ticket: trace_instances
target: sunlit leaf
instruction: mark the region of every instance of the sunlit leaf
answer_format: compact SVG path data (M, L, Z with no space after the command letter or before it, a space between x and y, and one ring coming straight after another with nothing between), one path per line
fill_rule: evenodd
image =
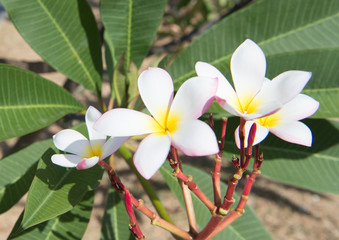
M52 140L47 140L43 141L36 142L0 160L0 214L6 211L18 202L18 201L28 190L34 177L38 161L43 154L52 144Z
M65 90L61 87L31 72L13 66L0 64L0 71L0 141L9 138L26 134L42 128L52 123L67 114L77 112L84 109L82 105Z
M132 61L139 67L143 60L147 54L152 43L157 29L162 18L167 1L163 0L152 1L146 0L101 0L101 8L100 6L102 20L115 51L111 52L113 59L114 66L123 53L125 54L126 69L129 69L130 60Z
M35 226L24 231L18 233L12 232L10 239L30 240L35 239L43 240L60 239L71 239L78 240L82 239L88 225L92 210L93 206L94 198L94 191L89 191L83 198L83 200L72 209L68 212L50 220L46 222L41 223ZM22 219L23 213L18 220L16 225L19 225Z
M10 18L24 39L45 61L55 69L75 81L98 94L101 88L102 61L99 34L95 20L87 1L72 0L66 1L34 0L1 0Z

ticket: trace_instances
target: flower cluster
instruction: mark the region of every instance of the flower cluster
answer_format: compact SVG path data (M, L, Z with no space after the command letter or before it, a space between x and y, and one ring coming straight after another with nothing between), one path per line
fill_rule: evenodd
M140 144L134 156L134 163L137 169L144 178L150 179L165 161L172 146L189 156L202 156L214 154L219 151L216 137L211 128L205 123L197 119L210 107L214 99L227 111L246 120L245 129L245 138L249 136L249 131L253 123L257 123L257 132L253 144L259 143L271 132L282 139L290 142L308 146L312 145L312 133L306 125L299 121L313 114L319 108L319 103L310 97L300 93L311 77L312 73L301 71L288 71L279 75L272 80L266 78L266 61L264 53L252 40L247 40L236 49L231 59L231 70L234 88L217 68L207 63L197 61L196 68L197 76L189 79L181 86L174 97L174 91L173 82L170 76L165 70L158 68L150 68L146 70L139 76L138 85L140 95L151 116L134 110L118 108L108 111L102 115L91 106L86 113L86 122L89 134L89 141L81 134L73 130L63 130L54 136L54 143L58 149L75 154L57 154L52 157L53 163L66 167L77 167L77 169L85 169L91 167L117 150L123 142L131 136L142 135L147 135ZM239 148L239 126L235 132L236 143ZM107 142L106 135L112 136Z

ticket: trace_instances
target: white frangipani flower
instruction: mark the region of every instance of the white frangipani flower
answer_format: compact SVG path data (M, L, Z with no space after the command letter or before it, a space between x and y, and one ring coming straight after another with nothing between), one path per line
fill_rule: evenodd
M251 40L246 39L235 51L231 59L231 72L235 90L219 70L213 66L207 63L201 62L196 62L196 71L198 76L218 77L219 83L216 95L216 99L223 108L232 114L237 116L242 117L246 120L250 120L268 115L276 111L299 94L302 90L312 75L310 72L300 71L288 71L281 74L276 77L271 81L265 77L266 71L266 59L264 54L260 47Z
M289 142L306 146L310 147L312 144L312 133L310 129L303 123L297 120L300 120L306 118L312 115L316 112L319 107L319 102L308 96L303 94L300 94L292 100L286 104L278 111L271 115L261 118L256 119L253 121L247 121L245 124L245 147L247 147L247 140L249 133L251 127L254 122L257 124L257 129L256 134L253 145L255 145L259 143L266 138L269 132L286 141ZM235 138L238 148L240 148L239 127L235 130Z
M71 153L72 154L54 154L51 159L54 164L64 167L74 168L75 167L80 170L90 168L97 164L99 160L103 160L117 150L128 138L126 137L112 137L106 141L106 135L98 132L93 129L93 124L102 114L98 110L91 106L87 110L85 118L89 136L89 140L79 132L71 129L66 129L59 132L52 137L55 145L59 150Z
M186 155L193 156L200 156L214 154L218 152L218 147L215 135L211 128L205 123L197 119L208 109L213 101L217 87L217 78L195 77L188 80L182 85L173 100L174 89L172 80L170 76L165 70L158 68L149 68L140 75L138 81L138 86L141 98L152 116L134 110L126 109L114 109L107 112L96 122L94 128L98 131L116 136L131 136L149 134L140 144L134 156L134 163L137 169L143 177L147 179L151 178L166 160L171 144Z

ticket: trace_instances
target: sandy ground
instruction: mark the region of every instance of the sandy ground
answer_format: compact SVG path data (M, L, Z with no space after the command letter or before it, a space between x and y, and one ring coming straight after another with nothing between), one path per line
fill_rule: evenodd
M311 240L332 240L339 239L339 196L331 194L321 194L297 188L270 180L263 177L259 177L255 184L248 204L255 210L259 217L272 235L274 239L281 240L289 239L302 240L306 239ZM41 59L23 40L10 21L5 20L0 23L0 62L11 64L37 72L46 78L62 86L66 83L66 79L62 74L51 71L48 67ZM99 239L100 233L100 222L102 218L106 199L105 194L107 190L107 181L104 180L102 185L98 188L91 220L84 238L88 240ZM18 217L24 207L25 196L21 201L10 210L4 214L0 216L0 239L6 239ZM181 226L187 226L185 215L171 193L159 188L158 193L171 215L175 217L175 221ZM151 225L149 219L139 215L142 231L150 239L172 239L171 235L164 231ZM149 205L149 200L140 192L141 187L132 175L128 174L127 167L121 162L116 165L127 186L133 187L131 191L144 199L146 204ZM89 93L81 88L76 88L78 99L86 105L93 100L93 96ZM0 157L17 143L18 139L16 138L0 143ZM58 125L54 125L39 132L39 138L45 138L50 136L61 129ZM161 180L158 174L153 180L158 187ZM36 138L38 134L32 134L31 137ZM224 168L228 167L227 163L224 163ZM25 141L32 141L26 138Z

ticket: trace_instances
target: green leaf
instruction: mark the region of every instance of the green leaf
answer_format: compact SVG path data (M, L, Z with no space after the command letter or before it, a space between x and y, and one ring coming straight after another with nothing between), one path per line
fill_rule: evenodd
M339 122L320 119L311 119L303 121L309 126L313 134L313 146L309 148L285 142L271 134L260 144L260 148L264 155L264 161L261 168L262 175L289 184L314 191L322 192L339 193L339 128ZM233 136L235 127L239 124L239 119L232 118L228 120L225 149L228 153L223 155L230 160L232 154L239 155L239 151L235 145ZM251 166L252 162L248 165Z
M310 0L306 1L302 0L260 0L228 16L198 37L174 59L172 63L167 69L173 78L176 88L187 79L195 75L194 65L198 61L203 61L208 62L220 69L222 73L226 73L227 78L231 80L229 67L230 59L235 49L247 38L254 40L264 51L268 60L267 63L270 72L279 73L287 69L282 69L278 63L272 66L271 62L279 63L278 59L284 54L292 54L290 61L296 61L297 56L303 68L313 71L310 67L315 65L315 63L324 64L316 59L310 59L305 57L312 54L304 52L311 51L326 52L337 51L339 47L339 1L335 0ZM326 65L322 76L315 74L311 81L317 86L321 86L320 81L333 82L339 78L338 71L336 71L335 78L330 79L333 75L336 68L337 62L330 61L333 57L327 57L323 52L321 57L329 60ZM169 61L168 57L161 63L164 67ZM326 69L330 69L330 73L327 73ZM327 113L320 112L320 116ZM298 68L290 66L294 69Z
M100 40L96 22L87 1L79 0L60 1L38 0L1 0L10 18L24 39L43 59L55 69L65 75L69 78L83 85L88 89L100 94L101 84L102 64Z
M93 206L94 198L94 191L88 191L81 202L68 212L50 220L46 222L41 223L18 234L12 232L9 239L28 240L37 239L41 240L44 239L48 240L55 239L71 239L78 240L82 239L88 225L92 210ZM19 225L22 219L22 215L17 221L17 225Z
M98 165L89 169L81 171L74 168L64 168L56 165L51 162L51 156L60 152L50 148L45 153L40 160L38 166L36 173L28 194L24 216L20 228L23 230L69 211L71 209L80 201L87 192L96 188L100 181L104 170ZM83 124L74 129L82 133L85 133L86 124Z
M226 239L230 239L234 240L239 239L243 240L258 239L262 240L267 239L271 239L269 234L259 220L251 208L245 205L245 213L228 227L221 232L216 236L212 239L218 239L222 240ZM186 165L183 165L183 170L186 175L192 175L194 181L199 187L205 195L212 199L213 199L213 191L211 175L208 174L194 167ZM184 203L181 190L176 178L172 176L170 168L166 163L160 170L161 173L168 185L172 191L176 196L183 207L185 206ZM191 193L196 216L198 225L201 229L205 226L211 217L211 214L204 204L193 194ZM221 188L224 192L227 189L227 185L221 182ZM235 197L238 202L239 197L235 196Z
M28 190L31 184L34 177L38 161L43 154L52 144L52 140L46 140L44 141L36 142L27 147L16 152L4 158L0 162L0 213L4 212L11 208Z
M137 83L138 77L138 69L133 62L130 63L128 72L126 74L125 67L125 55L123 54L119 60L113 71L112 88L115 92L111 94L117 101L117 105L120 107L127 107L133 108L137 99L138 95L138 87Z
M329 48L327 49L320 49L308 50L279 54L267 58L269 63L267 76L272 78L285 71L293 69L301 69L307 71L313 72L312 77L302 92L312 97L320 102L320 107L316 113L311 118L330 118L339 117L339 73L336 65L339 61L339 48L335 48L333 49Z
M118 193L114 189L110 188L107 202L105 214L103 219L102 226L101 239L110 240L124 240L131 239L129 240L135 239L129 230L129 218L126 212L125 206Z
M33 73L13 66L0 64L0 71L0 140L8 139L9 138L26 134L42 128L48 125L67 114L77 112L83 109L83 106L66 91L61 87Z
M167 1L163 0L152 1L146 0L101 0L101 6L100 8L102 20L109 37L114 47L113 56L114 66L123 53L125 54L125 61L126 69L129 69L130 62L132 61L139 67L147 54L152 43L157 29L162 18Z
M126 80L125 73L125 59L124 54L123 54L116 65L113 72L112 87L114 91L114 96L116 100L119 107L125 107L127 106L127 102L126 97L127 99L127 93L126 88L128 84Z

